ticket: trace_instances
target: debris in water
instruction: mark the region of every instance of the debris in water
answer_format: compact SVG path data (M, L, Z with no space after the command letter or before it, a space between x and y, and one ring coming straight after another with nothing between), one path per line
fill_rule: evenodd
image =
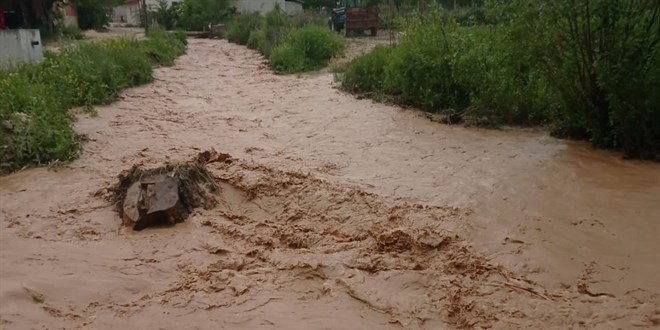
M134 166L129 170L123 171L118 177L119 181L111 190L112 198L125 225L132 226L134 230L141 230L149 226L164 225L172 225L184 221L195 208L201 207L209 209L215 206L216 202L211 193L216 192L218 187L213 176L204 166L210 161L208 155L217 155L216 151L212 150L201 153L194 161L150 169L144 169ZM221 154L221 158L225 161L231 158L228 154ZM202 154L208 156L203 158Z

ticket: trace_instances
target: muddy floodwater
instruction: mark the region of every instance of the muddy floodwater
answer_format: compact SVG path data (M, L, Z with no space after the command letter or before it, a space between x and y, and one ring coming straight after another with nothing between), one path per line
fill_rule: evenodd
M274 76L258 54L240 46L214 40L190 40L189 50L174 67L157 69L154 83L125 91L116 103L98 108L98 117L80 117L75 130L88 138L80 158L62 167L29 169L0 179L0 329L445 329L468 328L527 329L613 329L660 327L660 164L624 160L616 153L594 150L585 144L554 139L541 132L469 129L433 123L419 112L358 99L337 90L331 74ZM135 232L121 225L121 220L106 198L118 173L136 164L151 167L189 159L210 148L231 155L233 161L208 164L220 187L215 209L194 211L185 223Z

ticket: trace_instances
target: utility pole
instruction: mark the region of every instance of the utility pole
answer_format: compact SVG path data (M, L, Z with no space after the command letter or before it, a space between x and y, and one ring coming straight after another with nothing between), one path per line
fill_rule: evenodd
M148 31L148 14L147 9L146 0L141 0L142 8L143 20L145 31L145 36L147 35Z

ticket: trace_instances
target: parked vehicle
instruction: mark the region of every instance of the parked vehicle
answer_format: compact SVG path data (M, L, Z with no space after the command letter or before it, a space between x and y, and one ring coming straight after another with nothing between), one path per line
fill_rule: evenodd
M343 31L346 36L353 32L357 32L361 34L366 30L369 30L372 36L376 36L378 28L379 18L378 6L374 6L360 7L360 0L341 0L332 10L332 15L329 21L329 26L331 30L339 32Z

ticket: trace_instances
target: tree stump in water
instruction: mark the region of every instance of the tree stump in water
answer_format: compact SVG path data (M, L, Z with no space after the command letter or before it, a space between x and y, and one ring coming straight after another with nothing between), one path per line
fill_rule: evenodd
M165 225L172 225L183 221L188 217L188 212L179 195L179 179L162 174L157 175L147 176L133 183L126 192L126 196L123 205L123 220L126 225L132 225L134 230L140 230L150 226Z

